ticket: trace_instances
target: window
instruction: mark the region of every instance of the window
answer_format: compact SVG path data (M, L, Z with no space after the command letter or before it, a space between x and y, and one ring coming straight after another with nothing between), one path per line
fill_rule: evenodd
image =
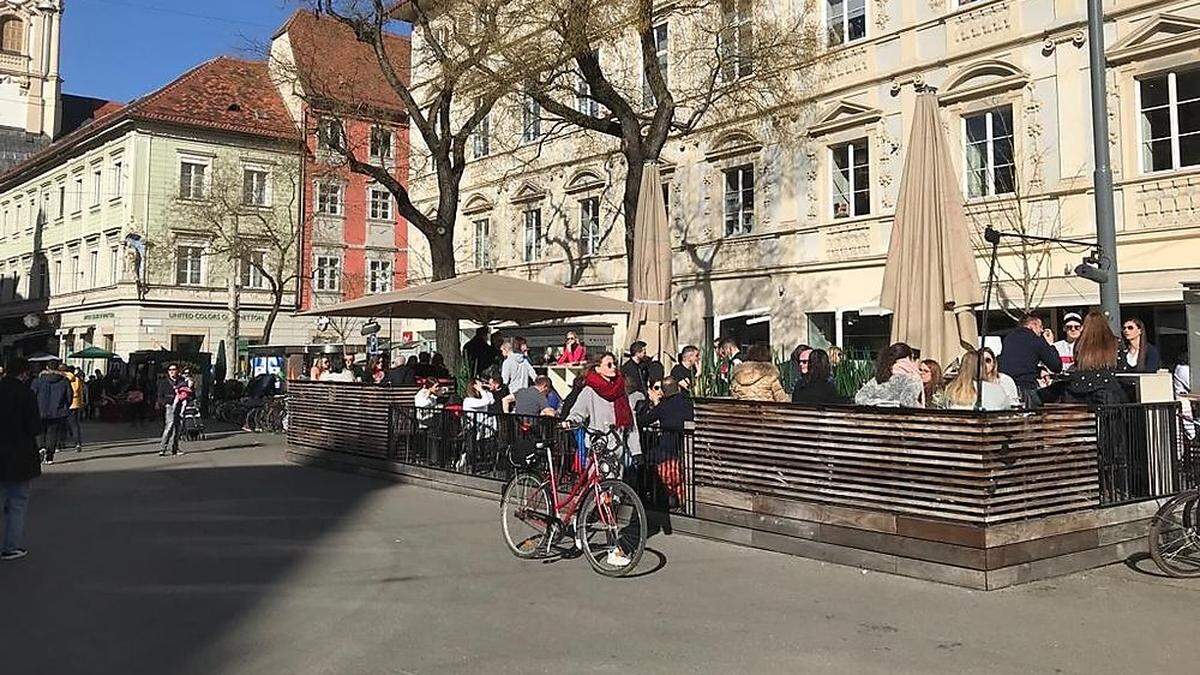
M522 143L531 143L536 141L542 136L541 125L541 110L540 106L532 96L525 94L522 101Z
M55 259L53 265L53 271L51 279L52 283L50 289L52 294L57 294L65 292L62 283L62 269L63 265L61 259Z
M856 41L866 37L866 0L826 0L827 34L827 42L830 47Z
M118 282L122 262L120 256L119 247L115 245L109 247L109 285L116 285Z
M264 265L266 255L264 251L252 251L241 261L241 270L240 279L242 287L253 289L262 289L266 288L266 280L259 267Z
M90 250L88 256L88 265L87 288L93 288L98 285L99 277L99 250Z
M370 158L379 161L392 159L392 133L390 129L376 126L371 128L370 145Z
M77 252L70 257L69 280L69 286L68 291L76 291L80 286L80 272L80 257Z
M575 73L576 82L575 87L576 110L582 114L592 117L600 117L600 108L599 103L592 95L590 84L586 80L581 70ZM592 52L592 57L599 64L599 56L598 52Z
M600 202L598 197L589 197L579 200L580 233L583 255L593 255L598 252L601 241L600 212Z
M15 222L14 233L20 228L23 223L22 217L23 217L23 205L19 202L15 204Z
M205 188L207 165L195 162L183 161L180 166L180 198L198 200L205 198Z
M737 235L750 233L753 227L754 219L754 173L752 165L744 165L724 170L725 184L724 215L725 235Z
M369 191L369 218L376 220L392 220L392 197L390 191L384 188L376 187L372 187Z
M317 187L317 212L326 215L341 215L343 211L342 186L336 183L319 183Z
M870 214L870 188L869 147L866 139L859 139L832 147L832 185L831 204L834 218L846 218Z
M523 211L524 229L524 262L531 262L540 258L542 249L542 222L540 209L536 208Z
M1187 72L1171 72L1139 81L1140 121L1140 135L1142 143L1142 172L1151 172L1177 169L1200 164L1200 69Z
M6 236L10 227L10 211L6 208L3 212L2 216L0 216L0 237ZM0 275L1 278L4 275Z
M103 193L102 180L102 169L99 167L95 167L92 172L92 197L91 206L96 206L100 205Z
M123 196L123 160L115 160L112 165L112 193L111 198L118 199Z
M58 196L56 208L56 218L60 219L64 218L66 205L66 187L65 183L60 183L58 186ZM7 222L7 212L5 212L5 219Z
M476 269L485 269L490 267L490 220L486 218L474 220L474 240L475 246L474 261Z
M652 28L652 36L655 47L655 54L664 82L669 82L668 77L669 59L668 24L664 22L656 25ZM649 108L656 106L655 98L649 80L643 71L643 106Z
M331 118L321 118L318 123L317 133L318 137L318 147L322 150L336 150L343 147L343 132L341 123L337 119Z
M74 178L73 185L73 195L74 199L72 213L78 213L81 211L83 203L83 179L82 175L78 175Z
M390 261L382 260L372 260L369 264L369 293L385 293L391 291L392 274L391 270L392 266Z
M317 255L314 270L314 286L316 291L338 291L340 286L340 258L328 255Z
M1015 187L1014 180L1013 121L1011 105L964 118L964 135L966 143L966 177L968 197L980 197L1014 192Z
M10 15L0 18L0 51L11 53L24 53L24 42L25 26L23 21L18 17Z
M661 186L664 209L665 214L669 217L670 213L670 207L671 185L670 181L664 181Z
M244 168L243 175L243 204L247 206L265 207L270 205L270 175L267 170L260 168Z
M181 285L200 285L202 281L202 263L203 249L198 246L177 246L176 251L176 284Z
M725 82L732 82L752 74L752 60L751 55L752 45L751 0L721 0L721 8L724 19L724 26L719 35L719 43L720 75Z
M490 110L489 113L482 116L478 124L471 135L473 158L477 159L487 156L490 152ZM477 112L483 105L482 99L476 99L475 105Z

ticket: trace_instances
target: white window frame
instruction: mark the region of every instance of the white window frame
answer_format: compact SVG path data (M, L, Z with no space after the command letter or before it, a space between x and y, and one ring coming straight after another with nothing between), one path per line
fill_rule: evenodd
M851 44L870 38L870 31L871 9L869 0L860 0L863 4L863 20L864 26L862 35L856 38L850 38L850 4L852 0L839 0L842 4L843 8L840 18L842 33L842 40L836 43L832 42L830 27L834 18L830 15L831 8L829 4L835 0L823 0L823 24L825 28L825 42L827 47L834 48Z
M391 192L385 188L377 185L370 185L367 190L367 210L368 218L372 220L391 222L394 218L394 212ZM381 195L383 199L378 199Z
M527 263L535 262L541 258L542 250L542 237L544 233L542 218L542 209L538 207L530 207L522 211L523 229L524 236L523 247L523 261Z
M368 260L368 294L374 294L391 292L394 272L392 261L384 259L377 258Z
M342 260L341 256L334 254L318 254L314 256L313 273L313 287L315 292L341 292L341 278ZM333 264L323 264L329 262Z
M68 292L73 292L81 289L80 278L82 273L80 267L80 253L78 248L70 252L70 266L68 270L68 276L70 280L70 288Z
M831 211L830 218L839 219L836 210L838 192L836 186L836 181L839 170L837 164L837 155L840 150L848 150L848 160L849 176L847 183L849 200L847 218L852 218L869 215L872 211L871 170L871 160L870 141L865 136L829 146L829 190ZM856 158L856 145L864 146L867 159L865 165L868 173L866 190L867 196L867 210L862 213L858 213L855 196L860 191L855 178Z
M87 288L95 288L98 284L100 271L99 268L99 248L94 248L88 250L88 269Z
M204 285L206 276L206 258L204 246L197 242L180 242L175 245L174 250L175 285L192 287ZM196 265L196 273L197 281L192 281L193 274L192 265L189 258L186 271L187 275L186 280L180 281L180 255L183 248L199 251L198 261Z
M273 201L272 186L272 173L269 167L258 165L249 164L243 165L242 182L242 202L244 206L255 208L267 208L271 206ZM262 186L252 185L250 194L246 189L246 182L252 176L262 176ZM252 197L258 197L257 189L261 190L262 201L256 201Z
M57 182L56 186L58 190L58 196L56 212L56 220L62 220L66 214L66 195L67 193L65 180ZM7 222L7 210L5 213L5 219Z
M962 140L963 182L963 192L967 199L981 199L1004 195L1015 194L1016 172L1016 120L1013 107L1010 103L999 106L962 115L960 125ZM1014 191L997 193L995 182L995 147L997 138L994 126L994 114L1008 108L1013 128L1009 129L1007 137L1011 139L1012 149ZM985 141L986 151L985 167L986 177L982 194L975 195L971 194L971 171L967 153L970 142L967 126L968 120L985 115L986 123Z
M752 162L729 167L722 170L722 224L724 236L741 236L751 234L756 223L756 215L757 181L756 168ZM729 210L731 194L737 194L738 207L732 215ZM737 188L731 192L729 178L731 174L737 175ZM745 178L747 169L751 178L749 188L747 188ZM747 204L746 195L748 190L750 197ZM731 225L731 214L734 218Z
M179 161L179 170L178 174L179 184L177 193L180 199L195 201L204 200L208 196L211 178L211 161L203 158L187 157L181 157ZM199 192L197 196L197 182L194 168L189 172L186 192L185 193L184 174L184 166L200 167L202 171L199 188Z
M530 144L538 142L543 137L541 126L541 107L534 97L526 93L522 95L521 106L522 120L521 136L522 144Z
M268 287L266 278L261 271L247 260L239 260L240 269L239 282L242 288L258 290L264 290ZM259 258L259 264L265 265L267 258L269 252L265 249L256 249L250 252L250 256Z
M1197 167L1200 163L1186 165L1182 165L1181 138L1179 119L1180 104L1194 103L1198 98L1180 102L1178 94L1177 76L1182 72L1200 77L1200 69L1186 68L1136 78L1134 92L1138 131L1138 158L1140 173L1145 174L1159 174ZM1172 157L1171 166L1164 169L1155 169L1147 166L1146 147L1146 124L1142 101L1142 86L1144 81L1161 77L1167 75L1168 97L1166 108L1169 112L1171 151ZM1188 132L1187 136L1198 136L1198 132ZM1155 109L1162 109L1161 105Z
M490 253L491 245L491 238L490 218L484 217L472 220L474 236L474 261L476 269L488 269L491 265L491 257Z
M92 200L90 206L94 208L100 206L103 200L103 167L98 164L92 166L91 170L92 182Z
M345 211L345 186L341 183L337 181L316 181L314 188L315 196L314 210L318 215L329 216L343 216ZM330 210L322 206L323 202L322 190L326 188L333 188L336 196L336 210Z
M655 55L658 61L664 81L669 85L669 65L670 33L668 21L663 21L653 25L651 29L651 35L655 45ZM643 88L643 107L648 108L656 107L656 101L644 68L642 72ZM663 34L660 41L660 28Z
M72 214L78 214L82 211L83 205L83 198L84 182L82 172L78 172L73 176L74 196L74 201Z
M471 135L472 145L472 155L473 159L479 159L485 157L491 154L490 145L490 132L491 110L481 118ZM482 103L481 99L476 99L475 105L477 110L482 107Z
M582 255L587 256L594 256L599 252L602 236L600 198L596 196L588 196L578 200L579 223Z
M345 145L345 129L343 124L335 117L329 116L325 116L318 119L317 126L317 136L318 150L328 152L339 152L333 145L328 142L331 138L337 140L339 145Z
M382 163L390 162L394 157L394 133L390 128L380 125L375 125L370 128L369 135L369 155L371 159L377 162ZM386 154L379 154L377 151L379 144L376 142L381 138L386 138Z
M109 274L109 285L117 285L119 282L119 275L122 264L119 245L114 244L109 246L109 261L110 265Z
M113 160L111 164L111 172L112 170L111 182L113 193L111 197L112 200L117 200L123 198L124 188L124 177L123 173L124 165L124 159L119 157Z
M743 42L743 28L748 30L753 41L753 4L755 0L723 0L721 4L729 3L730 11L726 12L724 6L720 6L722 27L718 35L718 65L721 81L725 83L735 82L753 75L754 67L747 54L748 48ZM747 6L747 11L743 14L742 7L743 1ZM724 43L732 37L731 44ZM726 62L730 58L734 59L732 63Z

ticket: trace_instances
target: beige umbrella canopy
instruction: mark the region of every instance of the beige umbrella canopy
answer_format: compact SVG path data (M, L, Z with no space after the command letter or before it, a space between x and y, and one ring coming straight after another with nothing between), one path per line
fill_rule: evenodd
M393 292L366 296L358 299L307 311L305 315L384 318L469 319L481 324L503 321L523 323L593 314L629 314L632 309L630 303L596 294L496 274L478 273L411 287Z
M882 306L893 311L891 338L893 342L905 342L921 350L923 356L947 365L979 342L973 307L982 303L982 294L957 175L940 122L936 94L925 91L918 96L885 270L881 299Z
M633 302L626 342L642 341L647 344L647 355L657 358L668 367L674 363L677 346L677 338L673 323L671 280L672 266L668 221L661 190L661 176L657 163L648 162L644 167L635 222L635 237L632 278L630 279Z

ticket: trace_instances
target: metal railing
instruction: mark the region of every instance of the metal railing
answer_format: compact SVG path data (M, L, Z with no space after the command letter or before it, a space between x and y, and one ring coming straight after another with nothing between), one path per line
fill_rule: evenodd
M453 408L419 408L408 405L393 405L389 408L388 458L396 462L504 481L511 477L527 456L538 453L538 443L548 443L558 471L569 479L582 470L577 433L563 428L560 418L470 411ZM644 461L640 467L626 469L623 479L638 491L648 508L694 514L693 437L692 431L669 431L646 429L639 432Z
M1097 448L1101 506L1110 506L1169 495L1197 485L1197 449L1194 441L1184 433L1182 411L1179 402L1160 402L1101 406L1096 409L1097 423Z

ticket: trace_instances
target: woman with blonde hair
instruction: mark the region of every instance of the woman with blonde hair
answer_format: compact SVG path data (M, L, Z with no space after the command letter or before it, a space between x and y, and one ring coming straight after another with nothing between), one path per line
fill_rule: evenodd
M943 392L949 409L974 410L977 402L981 402L983 410L1009 410L1013 405L1008 394L1000 384L987 379L986 375L980 382L983 397L978 396L979 390L975 388L979 365L979 353L969 352L962 357L957 375Z
M980 351L984 368L983 379L1000 385L1008 397L1012 407L1019 407L1021 403L1021 397L1017 386L1012 377L999 371L998 360L991 347L983 347Z

